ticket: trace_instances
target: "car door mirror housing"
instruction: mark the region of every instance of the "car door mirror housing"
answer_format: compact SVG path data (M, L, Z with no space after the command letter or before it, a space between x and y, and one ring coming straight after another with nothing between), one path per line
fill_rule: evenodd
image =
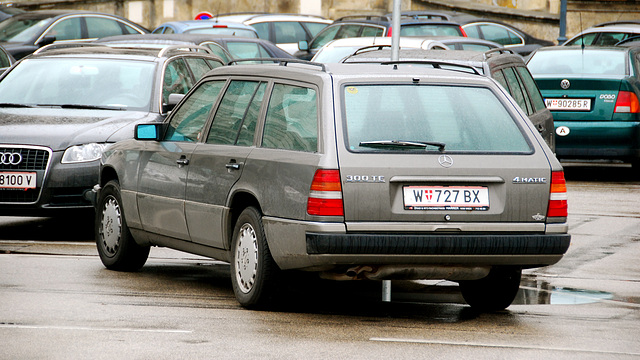
M309 50L309 46L307 41L303 40L298 42L298 46L299 50L303 51L307 51Z
M137 140L154 140L159 141L161 132L162 126L161 124L139 124L135 126L135 131L134 138Z

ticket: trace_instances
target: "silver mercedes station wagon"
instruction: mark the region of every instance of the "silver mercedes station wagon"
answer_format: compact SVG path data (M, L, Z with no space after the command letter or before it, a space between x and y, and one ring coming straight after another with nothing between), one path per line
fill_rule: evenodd
M278 64L229 66L210 71L183 99L163 124L138 124L134 139L120 141L103 153L96 203L96 242L102 262L108 269L134 271L144 266L151 246L163 246L230 262L232 286L240 305L251 308L268 306L284 271L303 270L336 280L445 279L458 282L465 301L481 311L502 310L510 305L518 290L522 269L546 266L558 262L569 247L566 190L563 168L527 116L499 84L469 67L456 65L427 67L402 64L317 64L293 60Z

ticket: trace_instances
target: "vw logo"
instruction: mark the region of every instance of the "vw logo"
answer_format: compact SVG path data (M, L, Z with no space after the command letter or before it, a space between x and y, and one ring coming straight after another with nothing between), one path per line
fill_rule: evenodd
M7 153L0 153L0 164L5 165L17 165L22 161L22 157L20 153L11 153L5 152Z
M569 80L567 79L562 79L560 83L561 88L565 90L569 88L571 85Z
M439 164L443 167L448 168L452 166L453 166L453 160L450 156L446 155L441 155L438 159Z

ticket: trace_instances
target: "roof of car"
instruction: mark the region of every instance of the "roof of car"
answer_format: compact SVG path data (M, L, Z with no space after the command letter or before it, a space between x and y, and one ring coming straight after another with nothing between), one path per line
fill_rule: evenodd
M246 29L254 29L247 25L237 22L228 21L206 20L187 20L183 21L176 21L166 22L158 26L159 27L170 25L182 29L206 28L211 27L216 24L222 24L230 27L234 27Z

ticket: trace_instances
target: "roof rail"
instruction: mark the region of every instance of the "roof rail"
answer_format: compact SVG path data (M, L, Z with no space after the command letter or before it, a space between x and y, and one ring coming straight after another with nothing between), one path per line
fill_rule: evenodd
M517 54L513 50L505 48L496 48L485 51L483 54L483 60L486 60L490 57L495 53L504 54Z
M227 65L237 65L241 62L248 62L255 61L270 62L279 63L280 66L286 66L290 63L300 64L313 66L320 67L323 72L327 72L326 67L324 63L318 63L300 59L290 58L244 58L242 59L235 59L228 62Z
M349 16L344 16L339 18L334 21L336 22L340 21L355 20L364 20L385 21L391 21L391 18L387 16L383 15L347 15Z
M369 51L381 50L386 48L390 48L393 46L389 45L368 45L370 46L365 46L358 49L353 53L350 56L361 54L361 53Z
M197 45L181 44L177 44L175 45L170 45L165 47L161 49L157 56L161 57L173 52L184 52L186 48L189 51L197 52L202 51L209 54L214 54L209 48L202 46Z
M57 49L67 48L88 47L106 47L106 45L102 44L83 42L62 42L60 43L56 43L47 45L40 48L36 50L33 54L39 54L50 50Z
M458 71L462 72L469 73L468 71L459 70L455 69L443 68L442 66L452 67L456 68L467 69L476 75L485 76L481 73L480 73L476 67L469 65L460 64L443 61L427 60L398 60L394 61L385 61L378 63L381 65L390 65L413 64L417 64L430 65L434 68L447 70ZM359 62L349 62L349 64L374 64L377 62L365 61Z

